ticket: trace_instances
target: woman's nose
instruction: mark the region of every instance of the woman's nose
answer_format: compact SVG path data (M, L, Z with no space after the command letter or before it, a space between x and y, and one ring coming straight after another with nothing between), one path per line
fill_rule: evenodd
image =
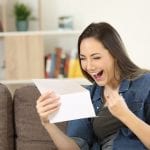
M94 68L94 63L93 65L92 61L87 61L86 67L87 71L93 70Z

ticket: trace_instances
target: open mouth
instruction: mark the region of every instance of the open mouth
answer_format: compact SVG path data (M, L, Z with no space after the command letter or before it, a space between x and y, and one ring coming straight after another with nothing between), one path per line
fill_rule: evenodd
M93 76L97 81L97 79L101 79L102 76L104 71L103 70L99 72L98 73L93 75Z

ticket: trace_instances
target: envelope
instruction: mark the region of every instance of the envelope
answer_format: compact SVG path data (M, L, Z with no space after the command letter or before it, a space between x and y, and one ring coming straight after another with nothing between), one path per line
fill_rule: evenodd
M80 84L73 80L65 79L34 79L32 80L37 87L41 93L41 94L49 90L53 90L56 94L60 95L60 101L61 105L59 110L50 115L49 116L49 120L51 123L55 123L67 121L72 120L85 118L89 118L96 117L95 113L90 96L90 95L89 91L81 86Z

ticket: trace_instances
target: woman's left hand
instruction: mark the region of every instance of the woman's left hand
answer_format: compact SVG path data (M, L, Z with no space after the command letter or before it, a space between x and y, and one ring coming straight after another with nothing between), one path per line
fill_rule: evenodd
M108 92L104 94L105 96L106 104L108 108L112 115L119 119L120 118L124 116L129 109L124 99L120 94L119 96L118 90L114 90L110 89L106 91Z

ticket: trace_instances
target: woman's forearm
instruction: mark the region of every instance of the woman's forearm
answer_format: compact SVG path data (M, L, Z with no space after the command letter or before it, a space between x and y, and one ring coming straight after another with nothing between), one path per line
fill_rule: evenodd
M47 124L43 124L43 125L49 134L51 138L55 144L58 150L80 150L79 146L75 143L75 141L66 135L54 124L46 123Z
M150 125L149 125L140 119L134 114L129 110L125 115L120 117L119 119L135 134L142 142L149 150L150 148Z
M43 125L49 134L51 138L55 144L57 148L57 149L62 150L78 150L80 149L78 145L72 139L67 136L54 124L49 123L48 116L53 113L57 111L60 107L61 104L59 100L61 98L52 91L49 91L45 93L38 98L36 106L37 111L41 120L42 125Z

